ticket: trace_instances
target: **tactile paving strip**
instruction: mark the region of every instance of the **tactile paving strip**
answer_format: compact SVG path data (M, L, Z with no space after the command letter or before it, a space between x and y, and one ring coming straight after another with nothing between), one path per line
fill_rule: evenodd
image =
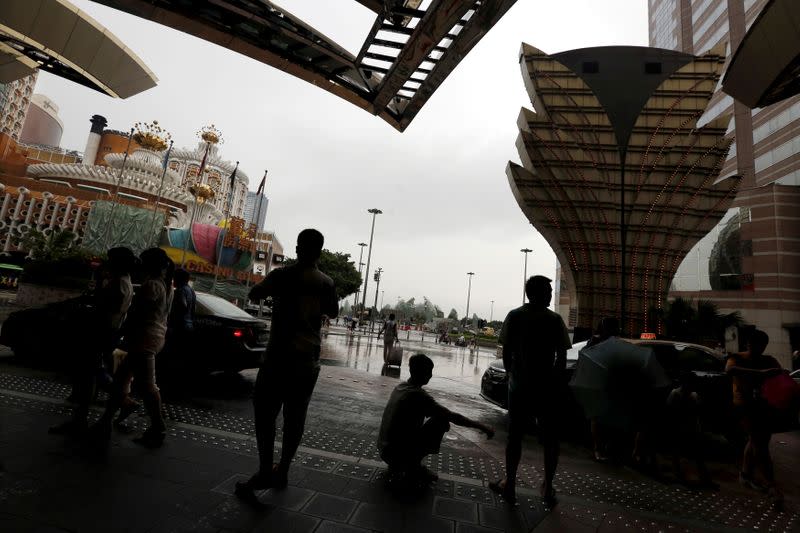
M591 473L572 472L562 468L556 476L555 486L560 493L590 501L617 506L648 513L665 521L682 520L686 522L713 524L726 528L791 532L800 529L800 515L793 513L771 511L768 500L722 497L717 493L698 492L650 481L627 481ZM376 481L385 477L385 470L357 464L359 458L375 459L374 444L367 439L328 429L306 430L302 446L320 451L320 455L312 453L298 453L294 460L305 467L350 478ZM196 431L179 424L169 428L169 436L248 455L257 455L251 419L168 404L165 408L170 420L197 427ZM503 476L503 463L487 456L472 456L443 449L441 453L427 458L427 465L438 472L476 480L492 480ZM0 373L0 388L46 398L64 399L69 391L68 386L41 379ZM67 416L72 412L68 404L0 393L0 405ZM489 504L494 496L476 485L440 480L436 487L438 495ZM641 531L665 530L658 518L648 521L630 518L621 513L616 519L615 525ZM541 481L541 474L531 465L523 464L520 469L518 483L521 487L538 488ZM145 429L146 419L133 415L129 420L130 429L138 431ZM354 458L353 462L325 456L325 452ZM206 431L205 428L234 434L230 436ZM535 510L535 500L530 500L531 511ZM521 498L522 504L530 498Z

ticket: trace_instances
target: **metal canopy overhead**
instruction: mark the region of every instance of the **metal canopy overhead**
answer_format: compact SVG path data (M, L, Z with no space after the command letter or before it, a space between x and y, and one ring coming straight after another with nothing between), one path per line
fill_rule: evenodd
M115 97L126 98L156 86L157 79L141 60L108 30L66 0L2 0L0 11L0 83L7 83L31 74L38 70L43 70Z
M380 117L400 131L404 130L435 91L463 58L517 0L355 0L376 13L376 19L358 55L354 56L329 38L268 0L92 0L97 2L196 36L257 60L314 84Z
M800 93L800 3L796 0L769 0L749 29L736 51L731 61L722 83L724 91L751 108L765 107Z

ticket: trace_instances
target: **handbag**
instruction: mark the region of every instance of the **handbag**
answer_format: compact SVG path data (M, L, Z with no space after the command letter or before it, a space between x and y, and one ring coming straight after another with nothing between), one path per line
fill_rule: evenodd
M767 378L763 381L760 392L761 397L766 403L770 407L779 411L792 410L796 412L800 403L800 387L787 373L783 372Z

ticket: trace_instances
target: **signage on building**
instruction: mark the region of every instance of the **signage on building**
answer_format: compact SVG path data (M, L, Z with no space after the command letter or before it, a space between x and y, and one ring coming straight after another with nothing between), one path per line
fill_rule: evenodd
M267 257L267 253L264 251L256 251L255 258L257 260L262 261L266 260Z
M276 263L282 263L285 261L285 257L282 255L277 254L273 255L273 262Z
M239 281L245 281L249 279L256 282L260 281L264 277L256 273L253 277L250 273L245 271L235 270L229 267L219 267L217 271L216 265L198 262L190 260L186 262L183 268L190 272L220 276L224 279L235 279Z

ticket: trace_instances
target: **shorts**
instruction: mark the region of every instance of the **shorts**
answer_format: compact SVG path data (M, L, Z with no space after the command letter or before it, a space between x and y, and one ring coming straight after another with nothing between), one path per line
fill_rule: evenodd
M156 374L155 353L148 351L133 351L128 353L120 365L117 371L123 374L132 374L135 379L134 383L140 388L157 389L156 378Z
M508 402L509 437L514 436L520 439L526 433L531 421L535 419L540 438L547 437L554 437L558 435L562 411L560 406L559 397L555 392L548 389L537 388L536 390L517 390L509 389Z

